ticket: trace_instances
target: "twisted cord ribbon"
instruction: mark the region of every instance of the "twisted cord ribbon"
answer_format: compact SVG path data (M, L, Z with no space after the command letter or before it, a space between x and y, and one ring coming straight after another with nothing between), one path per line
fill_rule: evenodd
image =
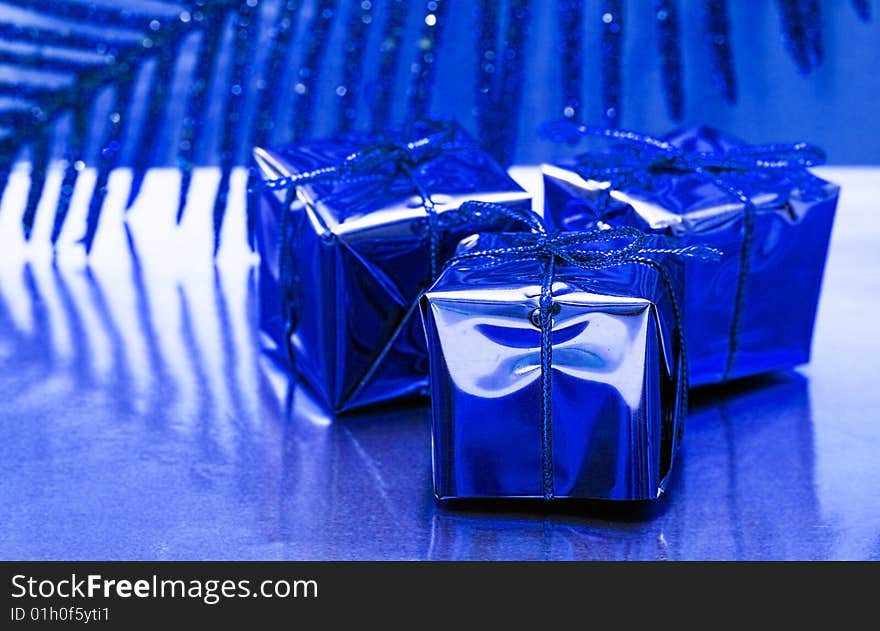
M608 268L630 263L650 266L658 272L671 301L674 321L675 342L679 350L675 360L676 404L673 417L679 421L678 431L686 413L688 384L686 351L682 313L674 287L666 269L656 261L657 254L699 258L707 260L720 258L720 251L705 246L667 247L662 237L655 237L648 244L648 235L632 227L618 227L605 230L548 233L542 223L530 232L519 233L510 236L514 244L506 247L480 249L455 255L447 263L447 268L475 260L477 269L520 260L538 260L542 262L541 287L538 310L541 335L542 448L542 488L545 501L555 497L552 439L552 339L553 316L559 312L553 302L552 291L557 265L566 264L587 270ZM467 201L461 208L468 211L475 203ZM480 204L484 209L492 204Z
M589 153L579 157L577 171L584 178L609 182L599 210L606 211L613 189L621 189L634 183L643 184L659 172L673 172L692 173L713 184L743 206L743 237L739 254L740 262L723 381L730 379L738 347L754 236L756 207L747 193L732 176L737 175L741 181L756 172L771 172L807 192L813 191L821 186L822 181L807 171L808 167L824 164L826 154L819 148L805 142L738 146L715 152L687 151L666 140L631 131L582 125L562 120L542 125L539 132L542 136L555 141L573 143L585 137L598 137L621 142L613 153Z
M405 174L421 198L426 217L426 237L429 254L430 284L438 275L440 264L441 236L445 230L464 224L487 226L502 220L510 224L521 224L525 229L536 230L544 228L538 216L528 210L478 202L438 214L429 192L416 175L419 166L445 153L479 149L476 145L455 140L455 127L446 124L439 131L410 142L381 141L350 154L339 163L262 182L261 189L271 191L286 190L287 194L283 202L279 254L279 272L282 296L285 338L289 357L294 358L290 344L292 334L298 323L297 296L301 293L298 287L300 280L294 266L295 235L289 235L290 209L299 187L309 184L364 181L374 179L387 179L397 174ZM405 325L408 318L418 303L417 297L365 373L345 396L345 402L352 400L376 371Z
M390 139L381 140L347 156L339 163L271 180L264 180L261 185L263 189L277 190L323 182L351 181L359 176L381 176L380 170L389 166L399 168L404 165L417 166L448 151L475 149L476 145L455 141L455 128L450 125L444 125L436 132L406 143L401 143Z

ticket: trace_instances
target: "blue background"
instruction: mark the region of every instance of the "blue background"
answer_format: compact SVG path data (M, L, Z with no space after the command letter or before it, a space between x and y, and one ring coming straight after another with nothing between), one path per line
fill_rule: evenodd
M808 76L801 75L782 43L777 2L729 2L734 60L740 95L736 105L725 104L712 83L700 19L701 2L688 0L681 3L685 89L684 124L710 124L752 142L765 142L806 140L826 149L830 163L852 164L880 162L880 126L877 103L880 96L880 22L875 18L880 6L873 2L875 19L867 24L859 21L848 1L822 2L825 62ZM665 114L654 24L646 2L629 2L626 15L623 71L625 99L621 126L662 134L677 125ZM539 118L541 112L554 106L536 83L532 83L523 113L523 124ZM536 2L535 25L540 32L542 24L553 19L551 3ZM596 55L586 60L586 84L600 72ZM586 97L588 118L599 121L598 99ZM595 50L595 28L589 32L585 50ZM540 158L535 152L522 154L523 161ZM540 41L534 41L536 52L541 49Z
M680 4L685 105L683 121L671 120L665 106L653 3L643 0L624 3L622 74L623 78L622 127L657 134L665 133L680 125L710 124L752 142L809 141L825 149L832 164L864 164L880 162L880 125L877 102L880 95L880 3L871 0L872 20L861 22L849 1L822 2L822 34L825 52L824 63L807 75L801 74L784 46L778 2L763 1L729 2L730 30L739 95L736 104L726 104L713 83L703 22L703 1L683 0ZM535 130L541 122L562 116L557 11L556 2L534 1L527 37L525 78L518 130L519 146L514 162L522 164L536 163L570 150L537 140ZM448 23L438 50L437 80L432 110L435 115L456 118L473 132L474 78L473 3L452 0L448 12ZM601 70L599 48L602 2L586 2L584 16L583 121L598 125L603 122L599 91ZM319 136L333 132L335 117L333 89L342 60L338 52L330 52L314 129ZM343 20L338 20L327 49L340 52L344 43ZM414 4L409 24L414 31L422 12ZM402 116L402 95L398 95L397 117ZM360 120L365 120L366 106L362 104ZM367 52L367 66L373 61L370 48Z
M91 197L84 243L89 250L104 213L109 173L126 167L133 175L126 211L138 200L149 167L183 167L185 176L179 189L180 217L185 217L200 197L187 195L193 167L220 166L221 180L212 197L216 244L229 217L228 204L242 200L230 177L235 167L250 165L252 145L277 146L309 136L333 136L348 125L363 130L373 125L381 94L388 93L389 124L398 127L417 115L457 119L507 163L534 164L576 152L577 148L537 140L538 125L561 116L564 108L559 2L533 0L527 17L510 22L507 8L525 0L486 2L442 0L434 28L425 28L429 3L422 0L377 0L371 3L336 0L212 2L191 14L170 3L27 0L20 5L0 0L0 53L7 62L0 64L0 189L13 161L34 161L33 182L21 224L27 236L46 214L53 214L53 235L82 229L78 224L68 228L71 193L86 186L76 165L98 168L99 180ZM621 126L658 135L683 125L710 124L753 143L807 141L826 149L831 164L875 164L880 162L880 127L875 114L880 88L880 4L868 1L872 18L862 22L852 1L817 2L824 60L806 76L799 72L785 42L781 6L813 6L810 0L731 2L679 1L684 110L681 122L669 118L664 97L655 2L627 1L612 23L621 26ZM619 2L582 2L583 63L577 67L583 110L577 117L590 124L605 123L601 100L603 11ZM510 24L524 27L525 45L513 58L524 60L521 74L506 61L496 71L490 106L481 111L477 94L478 62L490 44L480 39L477 7L485 4L499 9L489 21L499 42L507 42ZM64 72L55 59L32 52L47 32L62 40L85 26L107 41L81 43L79 52L119 48L117 62L98 67L97 80L77 72ZM727 104L714 84L705 7L729 5L729 37L739 100ZM396 72L383 75L381 51L393 7L406 10L405 29L391 57L398 60ZM47 165L64 166L63 184L46 180ZM427 103L410 98L425 76ZM116 7L83 19L84 6ZM17 64L12 43L32 51ZM77 138L75 112L83 114L82 138ZM428 30L439 38L435 49L425 44ZM498 56L508 58L505 43ZM368 19L367 29L353 28Z

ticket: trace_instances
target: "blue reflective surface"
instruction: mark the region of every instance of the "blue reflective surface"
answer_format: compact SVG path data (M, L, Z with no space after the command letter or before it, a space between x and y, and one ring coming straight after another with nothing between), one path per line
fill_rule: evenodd
M596 503L488 502L448 505L436 503L431 492L428 406L381 409L328 422L308 393L300 389L288 398L283 377L258 351L252 267L224 264L218 269L180 266L170 273L157 256L95 264L91 269L0 257L0 556L4 558L167 559L307 558L551 559L848 558L880 560L880 390L880 340L875 334L880 292L880 234L873 205L880 178L878 171L825 170L821 174L843 186L819 308L812 362L798 370L742 383L731 389L695 390L683 443L667 494L655 503L625 508Z

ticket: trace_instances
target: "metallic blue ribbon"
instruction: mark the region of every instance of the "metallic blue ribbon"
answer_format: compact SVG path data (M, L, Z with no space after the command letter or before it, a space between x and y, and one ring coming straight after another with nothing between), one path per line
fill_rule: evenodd
M262 188L270 190L282 190L314 183L348 181L364 175L377 175L379 171L390 166L398 168L417 166L445 152L478 148L472 144L455 141L455 128L450 125L444 125L436 132L409 142L402 143L392 139L381 140L349 155L337 164L262 182Z
M743 145L716 152L687 151L666 140L631 131L582 125L563 120L542 125L539 134L554 141L573 143L585 137L598 137L620 142L611 153L590 153L579 156L576 170L583 178L609 182L602 201L603 207L608 205L612 189L621 189L634 183L645 183L658 173L669 172L693 173L711 183L743 205L743 239L740 249L740 267L735 295L733 317L729 335L727 359L723 380L727 381L731 375L738 346L755 226L755 205L741 185L757 172L770 172L791 182L792 187L798 187L808 194L822 185L822 181L807 171L808 167L824 164L826 155L820 148L804 142L781 144Z
M293 358L289 340L298 323L298 278L291 249L294 245L288 237L290 209L298 187L318 183L349 182L388 178L398 174L405 174L421 197L427 220L426 231L430 265L430 282L436 278L440 265L440 241L443 231L465 223L488 226L500 220L521 224L526 230L539 230L544 228L538 216L531 211L492 204L476 203L438 215L429 192L416 176L416 170L420 165L445 153L477 149L476 145L455 140L455 127L448 125L436 132L406 143L390 140L378 142L351 154L337 164L262 182L262 189L271 191L288 190L282 209L279 283L281 284L285 337L288 347L288 357ZM407 311L362 377L345 398L351 401L367 382L386 356L395 340L418 305L419 295Z
M612 178L622 175L636 175L664 169L698 173L711 178L722 188L747 201L748 196L723 177L725 173L738 172L745 174L758 170L771 170L799 180L805 175L815 179L804 169L825 163L825 153L819 148L805 142L739 146L716 152L687 151L666 140L627 130L588 126L563 120L543 124L539 132L543 137L556 141L573 143L586 137L598 137L621 142L620 151L607 154L586 154L579 157L579 166L591 176L606 176Z
M655 237L648 244L648 235L632 227L619 227L603 230L560 232L549 233L542 224L537 224L532 231L511 235L514 245L466 252L453 257L447 263L448 268L470 260L489 259L476 267L486 267L519 260L540 260L543 265L538 313L541 336L542 444L542 487L545 501L555 496L552 442L552 333L553 315L558 312L553 302L552 291L556 267L561 263L585 269L604 269L628 263L647 265L657 270L670 297L673 312L675 337L679 352L675 360L677 420L686 415L688 382L686 352L682 314L677 295L665 268L656 261L656 254L699 258L707 260L720 258L720 251L703 246L667 247L663 237ZM495 204L467 202L460 209L465 212L478 208L487 210Z

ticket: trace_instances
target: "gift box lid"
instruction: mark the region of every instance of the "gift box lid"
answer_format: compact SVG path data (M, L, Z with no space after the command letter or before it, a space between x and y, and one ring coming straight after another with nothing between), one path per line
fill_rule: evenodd
M317 231L339 235L374 234L377 228L386 231L425 217L425 195L429 196L436 213L456 209L465 201L474 199L502 203L529 203L531 198L490 155L481 150L471 136L454 122L424 121L415 124L411 133L382 135L367 133L352 133L336 138L310 141L277 149L256 148L253 155L262 176L266 180L288 177L340 165L357 152L374 151L378 158L368 167L337 179L316 181L297 187L297 197L313 210ZM416 159L402 166L391 154L383 162L379 152L396 146L408 148ZM283 199L287 191L279 190L274 193Z
M642 172L637 169L609 192L610 182L589 176L589 162L619 165L625 169L632 166L635 153L630 145L614 145L551 164L541 165L546 184L565 189L594 208L599 207L604 196L610 196L610 202L603 210L603 217L632 210L653 230L668 229L673 232L699 232L710 229L738 217L744 205L726 188L705 175L680 169L673 165L666 168L661 164L646 164ZM836 197L839 187L808 172L795 183L785 170L755 169L747 172L731 171L713 173L730 187L738 189L747 195L758 212L779 212L790 222L797 222L816 200ZM719 153L748 144L707 125L676 130L662 138L685 152ZM803 190L805 181L809 190Z

